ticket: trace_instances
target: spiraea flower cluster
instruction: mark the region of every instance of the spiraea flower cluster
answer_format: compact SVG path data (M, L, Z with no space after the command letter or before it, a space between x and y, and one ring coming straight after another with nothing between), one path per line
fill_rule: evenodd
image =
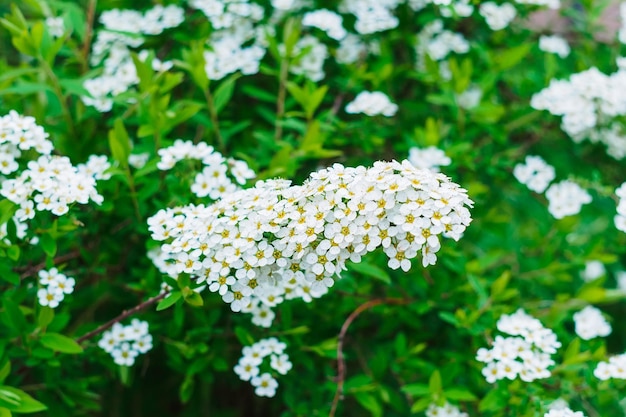
M547 368L555 364L551 357L561 345L553 331L544 327L540 321L527 314L521 309L511 315L504 315L498 320L497 325L498 330L512 337L496 336L491 349L482 348L478 350L476 359L486 364L482 372L489 384L505 378L512 380L518 378L527 382L548 377L552 374Z
M73 203L86 204L90 201L100 204L104 199L96 190L96 180L109 178L104 171L111 167L106 158L92 155L87 163L74 166L67 157L52 155L53 146L43 128L35 123L34 118L21 116L13 111L0 119L0 172L7 177L0 178L0 194L20 207L12 218L18 229L17 237L21 239L25 237L27 226L25 222L34 218L37 212L47 211L59 216L66 214ZM0 227L0 238L6 234L6 223ZM36 159L32 160L37 154L41 154Z
M545 52L552 53L557 55L562 58L566 58L570 52L570 47L566 40L560 36L556 35L551 36L541 36L539 39L539 49Z
M297 42L288 58L293 59L292 63L289 68L290 72L297 75L302 75L312 81L320 81L325 77L325 73L323 69L324 62L328 56L328 48L316 38L310 35L305 35ZM281 52L286 53L284 46L281 44Z
M156 166L161 170L170 170L180 161L184 159L193 159L201 161L204 167L202 171L196 175L191 191L198 197L207 197L216 200L236 190L249 179L254 178L256 174L249 167L246 162L230 158L226 158L212 147L203 142L196 145L191 142L178 139L173 145L159 150L160 160ZM232 181L228 174L236 181Z
M574 411L568 408L565 408L561 409L553 409L544 414L544 417L585 417L585 416L582 412L578 411Z
M356 19L354 29L360 34L365 35L392 29L398 26L399 22L398 18L391 12L402 2L399 0L343 0L339 7L340 12L352 14Z
M286 375L292 367L289 357L285 352L286 344L273 337L258 341L251 346L244 347L242 351L242 355L238 363L234 368L234 372L238 375L241 380L250 382L255 388L255 394L258 396L273 397L279 384L275 378L275 374ZM261 370L264 366L264 359L269 357L269 368L265 365L269 372L265 372L261 374Z
M75 283L75 279L59 272L57 268L52 268L49 270L40 270L38 274L40 287L37 293L38 300L40 305L55 308L59 306L60 302L64 299L65 295L71 294L74 290Z
M90 62L93 67L103 62L103 72L100 76L86 80L82 85L90 95L81 97L83 102L101 112L107 112L112 109L114 97L126 91L132 86L139 82L134 64L131 55L131 48L139 48L145 41L144 35L158 35L167 29L179 26L184 20L184 9L174 5L165 6L157 5L143 13L135 10L125 10L115 9L106 11L101 14L99 20L104 28L98 32L92 51ZM164 63L154 57L151 65L155 71L164 71L170 68L173 63ZM143 51L141 58L145 61L147 53Z
M444 29L443 21L437 19L427 24L420 32L417 36L416 46L417 62L417 69L421 70L425 69L425 58L426 56L435 61L444 61L450 53L464 54L468 52L470 48L469 42L460 34Z
M495 31L506 28L509 24L517 15L517 11L513 5L509 3L504 3L500 5L490 1L479 4L479 14L484 17L489 28Z
M125 326L119 323L115 323L111 329L103 333L102 337L98 343L98 346L111 355L117 365L124 366L132 366L139 355L146 353L153 348L152 337L149 333L149 325L147 321L142 321L138 319L132 319L131 324Z
M383 115L389 117L394 116L398 109L398 106L390 101L389 97L383 93L378 91L371 92L367 91L360 92L353 101L347 104L345 109L347 113L353 114L362 113L370 116Z
M615 159L621 159L626 157L626 136L621 125L613 121L616 117L626 115L626 96L620 93L626 89L626 71L619 71L609 76L602 73L595 67L573 75L567 80L552 80L547 88L534 95L531 100L531 106L538 110L546 110L555 115L563 116L561 128L577 143L587 139L594 143L603 143L607 148L607 153Z
M421 148L413 147L409 149L408 161L417 168L430 170L434 172L439 172L441 166L449 166L452 160L440 149L433 146L425 148Z
M359 262L362 256L381 247L388 258L389 268L409 271L412 259L421 251L423 266L433 265L441 245L440 236L459 239L471 220L467 206L473 205L464 190L443 175L415 168L408 161L400 162L376 162L373 167L346 168L339 164L314 173L302 186L292 186L288 180L271 180L257 183L254 188L233 192L211 206L188 206L160 211L148 221L153 239L166 242L161 247L178 272L198 277L200 283L206 281L210 291L218 292L234 311L251 311L261 305L271 308L286 299L301 298L308 302L325 294L345 267L347 261Z
M454 16L465 17L471 16L474 10L474 7L469 0L443 0L445 1L437 0L409 0L408 5L416 12L421 10L431 4L437 6L441 15L447 18Z
M262 6L242 0L234 1L200 0L189 1L190 6L201 11L208 19L214 30L207 41L207 49L204 53L206 76L211 80L219 80L232 73L239 71L243 74L248 75L258 73L260 62L266 52L264 27L257 24L264 18L264 11Z
M616 189L615 193L618 199L617 212L616 216L614 218L614 223L617 229L621 231L626 233L626 181Z
M585 263L585 268L580 274L581 278L586 282L590 282L600 278L606 274L606 269L604 265L601 261L595 260L590 260Z
M527 155L524 164L518 164L514 167L513 174L518 181L526 186L531 190L538 193L543 193L556 176L554 167L546 163L541 157L537 156Z
M608 362L600 362L597 366L594 371L594 376L601 380L616 379L626 380L626 354L622 354L611 357Z
M565 180L558 183L552 184L547 190L545 194L549 202L548 210L557 220L567 216L574 215L579 213L583 205L590 203L593 200L590 194L576 183L569 180Z
M581 339L588 340L598 337L606 337L611 333L612 329L600 310L592 306L587 306L582 310L574 314L575 332Z
M590 203L592 199L591 195L574 181L566 180L551 185L547 188L551 181L555 179L555 171L553 167L545 162L540 156L527 156L524 164L518 164L514 167L513 174L518 181L537 193L541 193L545 191L545 195L548 201L548 210L553 217L558 219L577 214L581 211L583 205Z
M314 27L323 31L330 37L339 41L346 37L347 33L342 24L343 18L336 13L326 9L320 9L315 11L309 12L304 15L302 21L302 26Z
M425 413L427 417L470 417L467 413L463 412L457 407L450 404L446 402L443 406L439 406L435 404L431 404L428 408Z

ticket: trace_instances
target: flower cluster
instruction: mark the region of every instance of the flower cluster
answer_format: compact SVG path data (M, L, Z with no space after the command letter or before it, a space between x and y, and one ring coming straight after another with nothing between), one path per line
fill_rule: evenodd
M528 382L538 379L548 378L551 374L547 367L554 365L554 361L550 357L561 345L553 331L543 327L540 321L527 314L520 308L516 313L509 315L504 315L498 320L497 325L498 330L513 337L496 336L491 349L482 348L478 350L476 359L486 364L482 371L486 379L490 383L506 378L513 380L518 377L522 380Z
M552 184L547 190L545 194L549 203L548 210L557 220L561 218L579 213L583 205L590 203L592 199L589 193L577 184L569 180L565 180L558 183Z
M289 360L288 354L284 353L286 344L273 337L258 341L251 346L244 347L242 351L242 356L239 360L238 364L234 367L234 371L242 381L250 381L255 388L255 392L256 396L274 397L278 383L271 373L267 372L260 374L260 367L262 366L264 358L269 357L270 361L269 365L272 370L284 376L292 368L292 364Z
M55 38L59 38L63 36L65 32L65 25L64 20L62 16L55 17L51 16L46 18L45 23L47 29L50 35Z
M555 169L544 161L541 157L528 155L526 156L524 164L518 164L514 167L513 174L518 181L526 186L531 190L538 193L543 193L549 185L551 181L555 179Z
M626 354L622 354L611 357L608 362L600 362L597 366L594 371L594 376L601 380L615 379L619 379L626 380Z
M0 173L7 176L15 173L14 177L0 178L0 195L20 206L13 217L18 230L17 237L21 239L25 237L27 226L24 222L34 218L37 211L48 211L58 216L66 214L73 203L86 204L90 201L100 204L104 198L96 191L96 180L109 178L104 171L111 167L105 156L92 155L86 164L72 165L68 157L51 155L53 148L52 142L47 139L48 135L41 126L37 125L34 118L20 115L12 110L9 114L0 118ZM30 159L37 154L41 154L37 159L26 162L26 168L20 172L20 159ZM0 226L0 237L6 236L6 223Z
M441 15L447 18L454 16L463 17L471 16L474 10L474 6L470 4L470 0L448 0L444 1L438 0L409 0L408 5L416 12L421 10L430 4L437 6Z
M617 207L617 213L614 219L614 223L617 229L621 231L626 233L626 181L616 189L615 193L619 200Z
M433 146L421 149L416 147L409 148L408 161L417 168L430 170L434 172L439 172L441 166L449 166L452 160L440 149Z
M544 417L585 417L585 416L582 412L578 411L574 411L568 408L563 408L565 409L553 409L544 414Z
M306 13L303 17L302 22L303 26L315 27L325 32L330 37L336 40L341 40L347 36L347 32L342 25L343 19L341 16L334 12L324 9L320 9L315 11Z
M356 18L354 29L360 34L365 35L392 29L398 26L399 22L398 18L392 14L392 10L396 8L401 2L400 0L343 0L339 7L340 12L353 14Z
M417 58L417 68L422 71L425 67L425 59L426 55L431 59L435 61L444 61L451 52L463 54L468 52L470 47L469 43L461 34L452 32L444 29L443 22L437 19L427 24L420 32L417 36L416 50Z
M104 61L104 69L101 76L85 80L83 86L90 95L81 97L83 102L101 112L107 112L111 110L113 105L113 97L125 92L132 86L138 83L138 79L135 66L132 60L130 48L137 48L144 43L143 35L158 35L167 29L179 26L184 20L184 10L178 6L170 5L165 7L158 5L142 13L135 10L123 10L115 9L106 11L101 14L99 21L104 27L98 34L92 49L90 65L97 65ZM173 63L164 63L154 58L151 65L155 71L164 71L170 68ZM147 57L147 51L142 51L141 59L145 61Z
M44 288L40 288L37 293L38 300L40 305L52 308L58 307L59 303L64 300L65 295L70 294L74 291L75 279L59 272L56 267L49 270L40 270L38 274L39 278L39 284Z
M16 216L19 221L23 221L34 218L36 211L49 211L58 216L66 214L69 210L70 205L75 203L86 204L91 200L100 205L104 198L98 193L95 187L96 183L94 176L86 175L73 165L67 157L42 155L35 161L29 161L28 166L17 178L4 180L0 194L20 206Z
M518 164L514 167L513 174L518 181L526 186L533 191L540 193L545 191L545 195L548 201L548 211L557 219L561 219L567 216L578 214L584 204L589 204L592 200L591 195L585 190L577 184L569 180L565 180L558 183L554 183L547 188L550 183L555 177L555 171L553 167L545 162L540 156L527 156L525 160L525 164Z
M517 13L515 7L509 3L504 3L500 5L490 1L482 3L479 8L479 13L484 17L486 22L490 29L496 31L506 28L512 20L516 17Z
M595 280L601 277L606 274L606 270L604 265L601 261L595 260L591 260L586 262L584 270L580 273L582 279L586 282L590 282Z
M592 306L587 306L582 310L574 314L575 332L581 339L588 340L598 337L606 337L611 333L612 329L610 325L603 316L600 310Z
M541 36L539 40L539 49L545 52L552 53L557 55L562 58L566 58L570 52L570 47L565 39L556 35L551 36Z
M338 164L314 173L302 186L292 186L288 180L271 180L257 183L254 188L233 192L211 206L191 206L162 210L148 220L153 239L165 242L161 248L179 273L187 273L207 282L210 291L218 292L234 311L250 311L261 305L271 308L286 299L301 298L307 302L326 293L348 261L359 262L362 256L382 246L390 268L408 271L411 267L411 261L421 250L423 266L434 264L441 245L439 235L458 240L471 220L467 206L473 205L464 190L443 175L415 168L407 161L395 162L376 162L372 168L347 168Z
M563 116L561 127L577 144L586 138L595 143L603 143L607 148L607 153L615 159L621 159L626 157L626 136L618 125L610 122L617 116L626 115L626 97L619 92L626 90L626 71L619 71L609 76L602 73L594 67L588 70L572 75L569 81L561 80L552 80L549 86L532 97L531 106L538 110L546 110L555 115Z
M201 161L204 167L202 171L196 175L191 191L198 197L207 197L216 200L238 189L238 185L232 182L227 173L231 174L237 184L242 185L249 179L254 178L256 174L248 166L244 161L226 158L212 147L203 142L195 145L190 141L183 141L178 139L169 147L159 149L158 153L160 157L157 167L161 170L168 170L174 167L177 162L184 159L193 159Z
M328 48L316 38L310 35L304 35L295 45L289 58L297 57L289 67L289 71L297 75L301 75L315 82L322 80L325 75L323 68L324 62L328 56ZM284 51L284 45L281 45L281 50Z
M4 175L8 175L18 170L19 166L17 159L21 157L23 152L33 149L40 154L49 155L53 149L53 144L47 139L48 135L41 126L37 125L33 117L19 115L16 111L12 110L7 114L0 118L0 173Z
M390 101L389 97L383 93L378 91L370 92L364 91L359 93L354 100L346 105L345 112L352 114L363 113L369 116L383 115L389 117L394 116L398 109L398 106Z
M115 323L111 329L103 333L102 337L98 343L98 346L111 355L117 365L124 366L133 366L138 355L146 353L153 348L152 337L149 333L149 325L147 321L142 321L136 318L131 321L131 324L125 326L119 323Z
M477 107L480 103L483 93L482 89L478 86L474 85L470 85L466 90L459 94L455 94L455 99L459 107L468 110Z
M468 417L468 414L464 412L461 412L459 408L450 404L446 402L443 406L438 406L435 404L431 404L428 408L425 413L427 417Z

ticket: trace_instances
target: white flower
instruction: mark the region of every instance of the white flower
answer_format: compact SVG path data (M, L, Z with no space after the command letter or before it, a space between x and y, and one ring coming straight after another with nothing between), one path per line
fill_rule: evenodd
M587 261L585 265L585 269L581 272L581 276L584 281L588 282L593 281L601 277L606 274L606 270L603 263L596 260Z
M432 146L421 149L416 147L409 148L409 152L408 161L417 168L431 170L434 172L439 172L441 166L449 166L452 160L439 148Z
M548 210L557 220L567 216L578 214L584 204L589 204L592 200L591 196L577 184L569 180L565 180L551 185L546 192L546 196L549 202Z
M64 297L63 293L45 288L40 288L37 293L39 304L43 306L47 306L51 308L56 308L63 299Z
M514 6L509 3L504 3L500 5L490 1L482 3L479 8L479 12L485 19L489 27L493 30L500 30L506 28L509 24L516 16L517 12Z
M270 365L272 369L276 370L280 374L284 375L292 368L292 364L289 360L288 355L284 354L278 355L274 354L270 356Z
M596 337L605 337L609 335L612 330L610 325L604 318L601 313L601 311L596 308L591 306L587 306L582 310L574 314L575 331L578 336L585 340L589 340Z
M326 32L328 36L336 40L342 40L347 34L346 30L343 28L342 23L343 20L341 16L333 12L326 9L319 9L312 12L309 12L305 14L302 20L302 26L309 26L318 28Z
M574 412L574 411L568 408L563 408L565 409L553 409L544 414L544 417L585 417L585 416L582 412L578 411Z
M541 36L539 40L539 46L540 50L558 55L559 57L564 58L568 56L570 52L570 48L569 45L565 39L556 35L551 36Z
M255 376L251 378L251 383L255 388L256 386L255 393L258 396L274 397L278 384L276 380L268 373L264 373L259 376Z
M238 375L241 380L248 381L252 378L257 376L259 374L259 370L258 365L254 361L250 361L247 357L242 357L239 362L234 368L234 372Z
M135 363L135 359L138 355L138 352L131 347L130 343L124 342L112 350L111 353L115 363L121 366L131 366Z
M513 174L519 182L526 185L529 189L538 193L543 193L550 183L556 177L554 168L546 163L541 157L528 155L525 159L525 164L518 164L514 167Z
M345 107L346 112L352 114L363 113L369 116L383 115L389 117L394 116L398 109L398 106L390 101L389 97L383 93L378 91L371 92L363 91L357 95L357 97Z

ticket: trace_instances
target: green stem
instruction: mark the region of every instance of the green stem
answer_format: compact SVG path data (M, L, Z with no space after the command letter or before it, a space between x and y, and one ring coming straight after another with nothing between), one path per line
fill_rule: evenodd
M224 153L226 149L224 141L220 131L219 124L218 113L215 104L213 96L209 88L204 90L204 93L211 120L214 130L218 145L221 152Z
M279 85L276 109L275 136L274 137L276 142L281 141L283 132L282 123L285 112L286 91L287 77L288 79L289 63L288 58L284 57L281 61L279 79Z
M53 89L55 94L60 102L62 110L63 115L68 126L69 133L74 139L76 136L76 130L68 105L65 98L61 87L58 78L46 60L39 54L39 60L42 67L49 79L52 84Z

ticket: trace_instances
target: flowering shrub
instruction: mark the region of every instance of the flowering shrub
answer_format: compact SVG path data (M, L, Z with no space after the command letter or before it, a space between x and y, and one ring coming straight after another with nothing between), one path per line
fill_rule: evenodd
M541 0L338 0L169 0L165 2L118 0L0 2L0 143L0 417L32 413L50 416L121 415L398 416L567 417L626 416L626 325L623 320L626 295L626 56L626 6L613 2ZM609 16L621 19L614 30L604 27Z

